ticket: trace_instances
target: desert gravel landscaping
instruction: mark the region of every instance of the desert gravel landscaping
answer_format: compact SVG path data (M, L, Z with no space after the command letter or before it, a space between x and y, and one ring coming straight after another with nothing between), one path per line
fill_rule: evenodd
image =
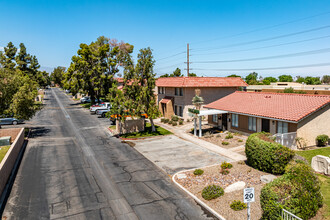
M215 165L210 167L200 168L205 171L202 175L196 176L193 174L194 170L188 171L181 173L186 175L186 178L179 179L176 175L176 181L196 196L221 215L225 218L229 220L237 220L246 219L247 215L247 210L235 211L229 207L233 200L239 200L243 201L243 190L234 191L229 193L226 193L218 198L208 201L202 198L201 193L204 187L212 184L221 186L224 190L228 186L236 182L241 181L245 182L247 187L255 187L255 202L251 204L251 219L260 219L262 215L262 211L260 205L260 194L261 190L265 183L261 182L260 178L262 175L266 175L269 173L262 172L252 168L248 166L243 162L236 162L231 164L234 166L230 169L230 173L226 175L220 173L221 168L220 165Z

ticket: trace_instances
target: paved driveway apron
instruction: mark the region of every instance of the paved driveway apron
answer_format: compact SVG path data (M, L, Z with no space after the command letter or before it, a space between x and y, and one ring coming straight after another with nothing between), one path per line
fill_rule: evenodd
M63 93L57 89L50 89L48 94L45 108L29 123L32 129L32 136L27 147L12 190L3 214L8 219L143 219L207 219L199 206L171 183L169 177L158 169L155 165L134 149L110 136L106 129L108 122L104 119L98 119L76 105Z
M143 140L133 141L136 145L134 147L146 157L153 162L167 173L171 175L179 171L187 169L197 168L201 167L220 163L224 161L230 162L232 160L223 156L221 156L210 151L195 144L182 139L176 136L171 135L160 137L150 138Z

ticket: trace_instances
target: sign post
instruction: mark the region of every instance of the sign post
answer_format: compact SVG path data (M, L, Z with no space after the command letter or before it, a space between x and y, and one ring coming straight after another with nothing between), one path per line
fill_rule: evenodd
M244 191L243 195L244 199L244 203L247 203L247 219L250 220L251 216L250 209L250 202L255 202L255 197L254 188L245 188Z

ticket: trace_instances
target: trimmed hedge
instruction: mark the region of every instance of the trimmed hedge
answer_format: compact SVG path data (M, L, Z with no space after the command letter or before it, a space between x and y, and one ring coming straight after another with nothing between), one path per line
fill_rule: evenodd
M317 177L311 167L300 160L297 160L292 162L287 166L285 174L272 182L264 186L261 192L260 199L261 207L263 211L262 219L280 219L281 209L285 209L303 219L309 219L317 214L318 209L322 206L323 200L320 190L320 183Z
M317 146L326 146L328 144L329 136L324 134L320 135L319 134L316 138L316 142Z
M250 135L246 141L245 150L246 155L247 159L247 164L256 169L270 173L275 174L283 174L285 170L285 166L290 162L294 155L294 151L293 151L286 147L280 144L273 141L270 137L271 134L263 132L255 133Z

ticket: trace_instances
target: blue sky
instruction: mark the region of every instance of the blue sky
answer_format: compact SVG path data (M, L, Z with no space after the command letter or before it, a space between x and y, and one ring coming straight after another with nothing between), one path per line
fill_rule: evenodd
M203 63L195 63L202 61L217 61L258 58L311 51L330 48L330 1L322 0L235 0L197 1L193 0L143 1L106 1L34 0L14 1L0 0L0 6L2 21L0 25L0 47L4 46L11 40L17 47L21 41L26 45L28 52L37 56L41 65L45 67L69 66L72 56L76 54L80 43L89 43L102 35L135 45L135 58L139 49L146 47L152 47L156 61L155 72L160 74L173 72L176 67L180 67L185 74L186 44L190 42L191 54L191 71L201 76L225 76L233 73L245 76L250 72L258 68L286 67L325 63L330 63L330 53L325 51L311 55L262 60L207 64ZM261 76L277 76L284 73L291 73L295 75L317 75L330 74L330 66L303 67L301 68L256 70ZM298 32L304 33L265 41L261 40ZM245 69L240 71L222 71L218 69ZM304 32L318 27L325 27L318 30ZM242 45L246 42L254 42Z

